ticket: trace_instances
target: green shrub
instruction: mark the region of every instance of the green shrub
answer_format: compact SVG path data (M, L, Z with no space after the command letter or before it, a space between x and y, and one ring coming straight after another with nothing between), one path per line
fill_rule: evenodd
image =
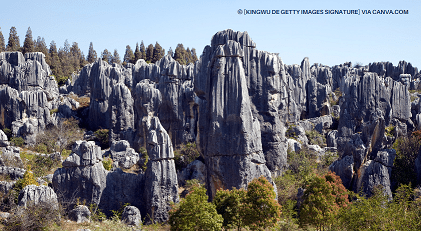
M247 192L243 189L238 190L235 188L231 190L218 190L213 200L214 205L215 204L217 212L222 215L223 219L223 227L226 229L235 229L239 230L245 226L243 221L244 217L244 211L243 204L245 201Z
M91 213L91 220L94 221L103 221L107 219L106 215L103 213L101 209L98 209L98 205L93 203L89 205L89 209Z
M393 164L392 173L392 180L398 183L398 185L401 184L410 185L408 184L417 185L417 174L415 170L415 160L418 155L418 151L421 146L421 142L418 137L413 135L409 137L401 137L397 138L395 142L392 147L392 148L396 150L396 156ZM417 134L417 131L413 133Z
M106 170L110 171L112 168L113 161L112 159L107 157L108 158L104 158L102 162L103 165Z
M168 222L171 226L171 230L221 230L223 221L223 219L221 215L217 213L216 208L214 204L208 202L208 197L206 194L206 189L202 186L194 186L189 194L185 198L181 200L179 204L172 205L172 208L169 213L169 220Z
M187 165L194 161L196 159L200 156L200 153L195 143L188 143L184 145L182 144L178 149L174 151L174 159L177 171L187 167Z
M50 115L51 115L58 112L58 108L54 109L51 109L50 111Z
M63 158L64 159L65 159L73 152L71 150L63 149L61 153L61 154Z
M321 147L325 147L326 145L326 138L318 132L314 130L310 131L306 131L305 133L309 140L309 143L315 145L319 145Z
M98 130L94 132L94 133L96 137L100 143L101 148L106 149L104 148L109 148L109 130L107 129L98 129Z
M386 136L391 137L393 137L395 134L396 129L395 126L391 125L390 125L386 127L385 126L385 130Z
M147 164L149 160L149 157L147 152L145 148L143 147L142 146L139 150L139 153L143 154L142 155L141 159L142 157L144 160L144 161L141 167L144 170L142 171L146 171L147 167Z
M12 136L12 132L11 129L7 128L4 128L3 131L8 138L10 140Z
M11 141L14 145L19 147L23 147L25 141L24 140L22 137L13 137L12 136Z
M36 152L41 153L49 154L48 153L47 146L44 144L39 144L35 146L35 148Z

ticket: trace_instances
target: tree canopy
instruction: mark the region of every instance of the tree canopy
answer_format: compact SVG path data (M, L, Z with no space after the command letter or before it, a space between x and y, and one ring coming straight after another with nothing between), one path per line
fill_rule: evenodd
M97 53L94 49L93 47L93 43L91 41L89 48L87 59L87 60L89 63L93 63L97 58Z
M24 54L28 52L34 52L34 43L32 35L32 32L30 27L29 26L25 37L24 43L22 49L22 53Z
M0 29L0 52L2 52L6 50L5 46L5 42L4 37L1 31L1 26Z
M7 51L20 51L20 46L19 35L18 37L16 29L15 27L11 27L9 35L9 38L7 47Z

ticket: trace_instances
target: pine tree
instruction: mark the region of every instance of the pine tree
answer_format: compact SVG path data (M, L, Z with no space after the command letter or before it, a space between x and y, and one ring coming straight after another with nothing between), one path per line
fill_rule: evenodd
M147 48L146 53L146 61L148 62L152 62L153 58L153 53L154 47L151 43Z
M136 42L136 46L135 50L134 55L135 56L134 63L138 62L136 61L142 58L142 54L139 48L138 42L137 44Z
M141 58L145 60L146 62L146 50L145 46L143 42L143 41L142 39L140 47L139 48L139 49L141 53Z
M16 28L15 27L11 27L9 37L7 48L7 51L19 51L20 49L20 43L19 38L17 34Z
M62 76L69 77L70 77L74 70L74 68L72 64L72 59L70 49L70 45L67 39L66 38L64 45L64 47L59 49L58 56L59 56L62 70Z
M115 48L114 53L112 59L112 63L119 64L121 64L120 56L119 55L116 49Z
M186 64L187 66L190 62L191 64L192 57L191 56L191 52L189 48L187 47L185 55Z
M127 44L126 49L123 61L123 65L126 65L128 63L133 63L134 57L133 51L129 45L128 46Z
M34 45L34 51L37 52L41 52L47 57L49 52L47 51L49 51L46 44L45 39L40 37L41 36L38 36L36 41Z
M176 48L174 53L174 57L172 57L182 65L186 65L186 50L184 48L183 44L178 44Z
M153 54L152 61L150 62L154 63L161 59L163 57L162 52L162 47L158 44L160 43L156 42L153 52Z
M95 62L95 61L97 58L97 53L93 48L93 44L91 41L89 48L87 59L88 62L91 63Z
M168 55L172 57L173 57L174 53L171 47L170 47L167 54Z
M191 53L191 62L194 63L198 60L198 58L196 54L196 49L194 48L192 48Z
M29 26L25 37L25 38L22 50L23 55L24 54L28 52L34 52L34 40L33 42L32 32L30 27Z
M0 29L0 52L4 52L6 50L5 46L5 42L4 37L1 31L1 26Z
M76 71L83 67L86 61L83 54L78 46L78 43L74 42L73 43L71 49L70 47L70 51L72 58L72 65Z
M106 49L105 48L101 55L101 59L105 61L110 64L112 64L112 56L111 52L110 52Z
M58 77L63 75L62 74L61 65L57 50L56 44L53 39L53 41L50 43L49 54L49 59L50 63L48 63L54 76Z

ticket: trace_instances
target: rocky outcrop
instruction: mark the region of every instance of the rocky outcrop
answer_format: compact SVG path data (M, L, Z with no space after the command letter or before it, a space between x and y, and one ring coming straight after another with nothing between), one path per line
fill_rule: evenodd
M143 119L145 134L145 139L147 150L149 157L145 174L145 183L143 196L145 201L145 205L150 221L161 222L168 220L168 212L171 208L169 204L179 202L177 174L175 168L173 146L170 138L160 123L159 118L150 116Z
M118 166L123 169L128 169L132 167L133 165L137 164L140 158L138 153L135 152L133 148L130 148L130 145L128 141L124 140L119 140L121 141L113 141L110 148L110 153L114 163Z
M107 173L102 164L102 156L100 147L96 146L93 141L77 141L73 147L71 155L65 159L63 163L62 162L63 168L58 169L54 172L53 181L52 183L54 190L68 200L75 200L79 197L81 201L85 200L89 204L94 203L99 204L103 190L106 186L106 181Z
M18 201L18 205L26 208L29 205L40 205L47 206L52 209L58 209L58 205L59 207L57 196L53 189L47 186L41 185L42 186L29 185L24 188L23 188L19 194Z
M142 224L141 215L139 209L134 206L126 206L121 216L121 221L127 225L136 227Z
M90 219L91 213L88 207L84 205L77 205L76 207L69 212L69 219L78 223L90 222Z
M24 172L25 174L25 169L17 168L18 167L13 167L1 166L0 169L0 175L4 175L10 177L11 180L17 180L23 178Z

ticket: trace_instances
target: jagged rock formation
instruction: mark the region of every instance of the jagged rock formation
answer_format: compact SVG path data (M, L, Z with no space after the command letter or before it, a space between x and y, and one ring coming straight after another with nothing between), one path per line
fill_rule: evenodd
M58 209L58 201L56 193L54 192L52 188L43 185L39 186L31 185L29 185L24 188L23 188L19 194L18 201L18 205L26 208L28 204L33 203L33 205L37 205L42 204L48 206L52 209Z
M121 140L119 141L113 141L110 148L110 153L111 157L116 165L121 168L124 169L128 169L132 167L133 165L137 164L140 158L138 153L135 152L133 148L130 148L130 143L126 140Z
M54 173L52 184L55 191L67 200L75 200L70 202L75 204L76 198L80 198L83 202L84 198L88 204L94 203L99 204L103 190L106 186L106 181L107 173L102 164L102 155L100 147L96 146L93 141L76 141L71 154L68 158L66 158L62 164L63 168L57 169Z
M181 65L170 56L166 56L154 64L148 64L143 60L124 66L115 64L111 65L100 59L86 66L59 90L41 53L4 52L0 56L0 126L10 128L15 136L23 136L28 144L34 144L36 135L63 118L74 116L80 104L66 94L90 97L89 107L79 114L92 131L101 128L110 130L111 157L123 168L129 168L140 159L135 151L145 147L150 159L145 173L126 173L119 169L109 172L103 169L101 151L93 142L77 142L71 155L63 163L63 167L54 173L53 187L69 200L79 197L97 205L105 211L117 210L121 203L130 203L139 208L143 216L155 221L165 221L168 217L168 201L178 202L178 181L173 159L173 148L188 142L195 142L202 155L201 161L178 173L183 179L192 178L205 179L211 198L217 189L245 188L252 179L263 175L270 181L288 167L287 158L288 147L296 152L305 148L322 157L326 151L337 151L341 157L329 168L338 174L347 188L369 194L375 185L383 185L386 193L390 195L390 177L394 154L390 149L394 139L421 126L421 100L416 99L412 102L408 89L420 89L418 69L403 60L396 66L388 62L372 63L366 66L352 66L351 62L330 67L319 64L310 65L309 58L304 58L300 65L285 65L277 54L257 50L248 33L225 30L215 34L197 62L186 66ZM326 138L328 149L310 143L306 133L314 131ZM393 138L385 136L386 126L393 126L397 129ZM0 132L0 146L7 146L5 137ZM58 109L57 113L50 114L51 109Z

